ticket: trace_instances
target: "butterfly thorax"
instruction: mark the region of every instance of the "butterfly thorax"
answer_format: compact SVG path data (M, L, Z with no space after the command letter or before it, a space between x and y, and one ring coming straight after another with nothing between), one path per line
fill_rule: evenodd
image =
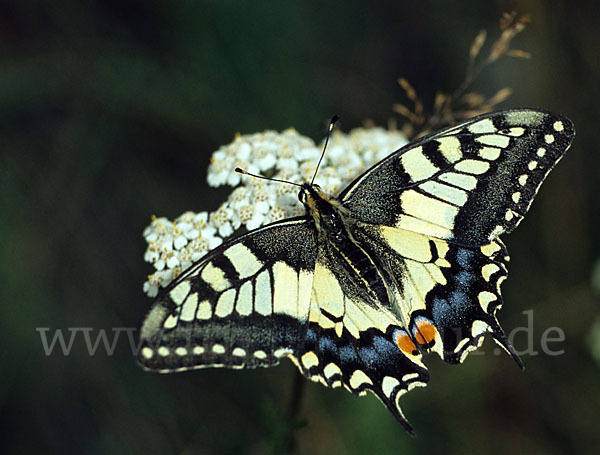
M355 289L348 291L360 294L363 299L377 306L379 305L388 306L390 301L385 278L387 274L378 262L376 256L369 250L367 245L360 245L351 233L355 220L347 209L339 200L326 194L316 185L305 184L300 191L299 198L306 208L308 214L314 221L320 242L327 243L331 253L341 259L338 263L343 265L344 274L346 279L341 281L354 284Z

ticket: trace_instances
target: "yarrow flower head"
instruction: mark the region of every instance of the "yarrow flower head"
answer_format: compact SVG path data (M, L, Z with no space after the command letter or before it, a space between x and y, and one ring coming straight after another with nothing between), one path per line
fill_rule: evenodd
M232 143L221 147L212 155L207 178L209 185L214 187L228 185L234 188L225 202L214 212L186 212L173 221L163 218L153 217L151 224L142 232L148 245L144 259L153 264L155 270L144 284L144 292L151 297L156 296L160 287L165 287L181 273L230 236L285 218L305 214L304 208L297 198L297 188L291 185L263 180L239 174L234 170L238 167L252 173L299 183L311 181L323 148L291 128L281 132L267 131L250 135L236 135ZM402 133L381 128L358 128L347 134L337 131L333 133L315 181L328 193L336 194L365 170L408 142Z

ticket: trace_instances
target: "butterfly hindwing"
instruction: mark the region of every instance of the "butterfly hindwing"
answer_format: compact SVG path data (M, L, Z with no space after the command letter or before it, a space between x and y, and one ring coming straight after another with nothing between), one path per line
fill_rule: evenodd
M307 336L297 355L293 360L304 375L309 379L330 387L338 387L343 386L352 393L361 396L370 391L376 395L408 432L412 433L412 429L404 417L399 400L402 395L416 387L425 386L430 378L428 372L420 360L420 354L405 332L398 326L390 325L386 333L373 328L360 332L358 339L344 332L340 338L333 329L325 329L315 324L310 324ZM394 340L401 340L415 349L410 355L400 349Z
M371 249L381 262L381 266L392 272L392 281L397 287L397 298L393 305L394 313L403 318L403 323L421 350L435 352L450 363L462 362L468 352L479 346L485 333L489 333L514 356L496 319L496 312L502 305L500 286L506 277L508 255L503 244L498 240L482 247L471 247L461 246L413 232L395 228L358 223L354 232L355 239L362 247Z
M404 417L399 404L399 398L414 387L426 385L430 376L421 361L421 355L406 331L401 328L401 321L388 309L369 305L358 292L352 289L353 282L344 278L337 268L331 266L340 262L339 254L332 245L325 245L319 252L314 275L308 331L293 360L307 378L330 387L343 386L353 394L364 395L369 390L378 397L408 432L412 433L412 429Z
M500 240L496 240L482 247L467 247L450 244L447 256L450 266L446 271L448 278L446 285L437 285L427 296L427 308L422 314L432 321L440 333L443 344L443 359L451 363L462 363L468 354L480 346L486 333L490 334L496 342L510 354L522 369L522 362L508 341L497 320L496 312L502 307L501 285L507 276L506 264L509 259L505 246Z
M523 109L497 112L476 117L462 124L431 135L399 150L367 171L344 190L340 196L344 204L358 219L374 224L397 227L465 245L481 246L487 244L503 233L511 232L524 216L545 177L567 150L574 135L574 129L571 121L561 116L540 110Z

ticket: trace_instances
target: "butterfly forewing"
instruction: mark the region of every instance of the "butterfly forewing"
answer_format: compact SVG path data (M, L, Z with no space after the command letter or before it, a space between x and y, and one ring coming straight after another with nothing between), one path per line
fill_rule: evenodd
M203 258L161 294L156 300L141 329L142 346L139 359L146 368L165 372L213 366L240 367L269 366L296 350L306 332L316 252L315 237L305 218L276 223L226 243Z
M540 110L523 109L498 112L477 117L465 123L435 134L402 148L367 171L344 190L340 197L356 218L374 224L397 227L465 245L481 246L514 229L526 213L544 178L569 147L574 135L573 123L564 117Z

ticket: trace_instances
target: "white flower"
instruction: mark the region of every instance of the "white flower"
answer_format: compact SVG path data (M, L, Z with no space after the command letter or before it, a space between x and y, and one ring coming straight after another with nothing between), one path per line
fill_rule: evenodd
M269 213L267 216L269 222L273 222L278 221L287 217L289 217L287 213L283 208L278 205L276 205ZM250 229L249 224L248 227Z
M173 247L173 237L169 234L167 234L162 237L160 241L160 249L161 253L168 253L172 251Z
M199 237L192 241L188 246L187 250L191 252L191 257L192 263L196 261L206 254L210 249L210 243L208 239Z
M144 260L147 262L154 263L160 258L160 254L156 241L149 241L147 237L148 246L144 256Z
M234 209L234 210L246 205L250 202L249 196L250 192L248 188L242 186L235 188L231 194L228 199L230 207Z
M262 225L265 218L266 211L259 210L256 206L247 205L240 208L239 212L239 216L241 223L245 225L248 230L253 230Z
M209 166L207 180L209 185L215 187L225 184L228 176L231 170L231 163L225 159L225 154L221 154L217 156L218 152L213 155L211 160L211 164Z
M163 270L166 264L166 263L165 259L161 258L154 262L154 266L156 270L161 271Z
M216 211L211 214L210 221L212 225L216 228L218 232L221 237L227 237L233 233L232 218L233 210L228 207L227 204L222 204Z
M149 275L148 279L143 285L143 291L150 297L154 297L158 294L159 284L154 282L156 281L154 280L153 279L153 275Z
M153 264L154 272L143 285L144 292L151 297L156 296L160 287L165 287L181 273L241 228L252 230L269 223L290 217L306 214L305 209L298 199L298 187L283 183L271 182L238 174L234 168L239 167L253 174L265 173L267 177L298 183L311 182L321 154L322 144L318 146L309 138L301 136L295 129L291 128L279 133L270 131L249 135L236 135L232 143L221 147L213 154L206 179L211 186L229 185L235 187L225 202L214 212L185 212L173 222L163 217L153 217L149 226L145 228L143 235L148 245L143 259ZM376 128L367 129L359 128L347 134L336 131L332 136L315 181L324 191L336 195L355 178L371 166L407 143L407 139L399 132Z
M184 234L181 234L174 238L173 243L175 250L181 250L188 242L188 240Z
M277 159L270 149L264 146L259 145L256 149L254 155L254 161L260 171L265 171L270 169L274 167L277 162Z
M211 250L215 248L223 243L223 238L216 236L215 236L208 239L209 250Z
M257 212L262 213L262 214L267 213L275 201L278 196L271 190L272 185L268 185L270 186L260 188L254 191L251 198L251 203Z

